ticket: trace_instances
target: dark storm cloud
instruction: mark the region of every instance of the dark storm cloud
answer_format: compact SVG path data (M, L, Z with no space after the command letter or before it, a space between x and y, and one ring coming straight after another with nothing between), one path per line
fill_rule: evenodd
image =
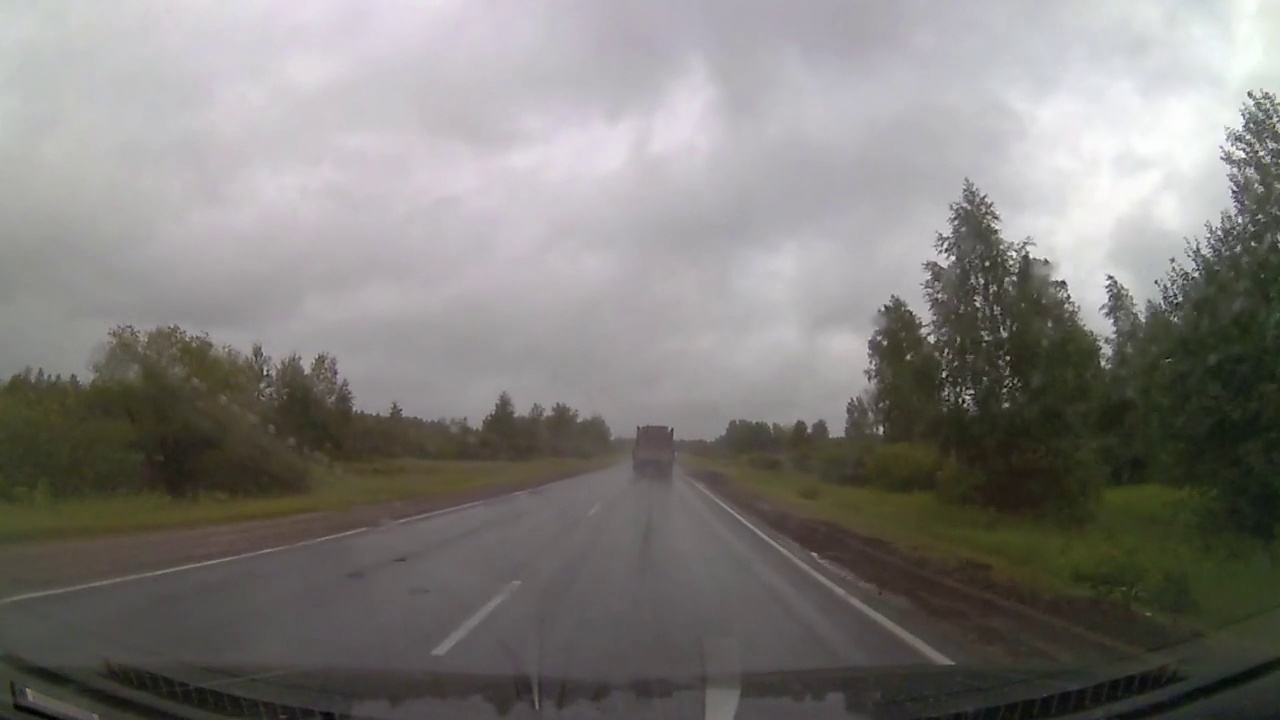
M0 9L0 64L8 93L0 102L0 217L0 371L30 363L73 372L110 324L177 322L240 344L259 337L274 351L335 352L366 407L398 400L418 414L482 416L503 387L522 404L560 400L606 415L616 427L666 420L692 433L713 434L729 417L827 417L838 426L845 399L858 390L870 317L892 291L918 301L919 267L965 175L996 198L1014 233L1071 226L1080 210L1056 189L1093 182L1089 166L1059 175L1043 157L1086 146L1090 138L1046 131L1046 108L1066 97L1079 106L1119 92L1139 105L1186 97L1214 102L1211 125L1240 100L1231 60L1241 15L1227 3L1070 4L893 2L777 4L754 0L542 3L311 2L304 5L136 2L8 5ZM1138 278L1169 254L1159 237L1194 232L1203 217L1172 216L1154 208L1105 209L1116 220L1084 236L1047 239L1056 254L1067 253L1089 283L1103 260ZM1183 199L1215 186L1207 163L1193 164L1147 193ZM1126 178L1155 170L1123 148L1108 156L1107 172ZM1120 106L1087 116L1137 134Z

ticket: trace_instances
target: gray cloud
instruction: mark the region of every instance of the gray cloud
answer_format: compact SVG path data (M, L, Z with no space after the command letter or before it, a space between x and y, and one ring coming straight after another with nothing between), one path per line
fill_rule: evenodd
M0 372L31 364L76 372L110 324L177 322L237 343L261 338L274 351L334 352L368 408L398 400L416 414L481 416L504 387L522 404L564 399L621 427L666 420L693 434L713 435L729 417L826 417L838 426L845 400L859 389L870 317L892 291L918 299L919 269L965 175L992 194L1015 235L1075 221L1059 190L1093 182L1092 169L1048 172L1040 156L1084 145L1089 137L1043 137L1044 108L1066 96L1084 106L1100 92L1142 105L1189 98L1212 103L1204 114L1220 126L1251 78L1275 79L1275 66L1232 67L1241 16L1229 3L991 3L983 8L934 2L812 3L787 8L758 0L507 3L323 2L276 4L121 2L0 6L0 66L8 93L0 102ZM1219 136L1202 137L1209 161L1164 168L1121 147L1109 169L1125 178L1159 174L1146 206L1105 210L1117 219L1088 237L1049 243L1090 284L1098 262L1144 283L1221 202L1221 173L1211 161ZM1152 133L1116 110L1117 136ZM1170 197L1186 212L1160 211Z

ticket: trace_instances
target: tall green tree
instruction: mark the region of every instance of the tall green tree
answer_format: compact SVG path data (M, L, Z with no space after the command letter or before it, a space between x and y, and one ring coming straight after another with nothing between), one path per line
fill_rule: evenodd
M494 456L505 459L512 459L515 455L519 429L518 418L514 403L509 393L501 391L492 411L482 420L481 431L486 445Z
M298 353L292 353L279 361L275 369L271 398L273 425L277 434L289 444L301 450L318 449L323 443L324 433L323 429L325 410L322 398L316 391L301 357Z
M804 420L800 419L795 421L791 427L787 441L788 447L792 452L802 452L810 445L810 440L808 424Z
M1142 317L1132 294L1113 274L1106 274L1104 289L1107 298L1099 309L1111 325L1111 334L1107 341L1107 363L1109 367L1123 366L1134 351L1134 346L1142 336Z
M1105 381L1098 411L1097 428L1101 457L1107 466L1110 482L1115 485L1146 481L1151 450L1147 445L1147 438L1142 431L1144 390L1143 368L1140 367L1144 329L1143 318L1131 293L1114 275L1107 274L1105 282L1106 300L1099 309L1111 325L1111 334L1106 340Z
M545 419L544 424L550 450L553 455L562 457L571 455L573 446L575 429L579 423L578 412L567 404L558 401L552 407Z
M1186 481L1206 494L1224 523L1259 537L1274 538L1280 511L1280 361L1280 222L1280 105L1273 93L1251 92L1241 111L1241 126L1229 130L1222 153L1231 192L1231 206L1216 223L1206 227L1204 237L1188 245L1186 262L1171 269L1162 287L1162 301L1169 318L1163 390L1177 413L1166 426L1177 466L1182 467Z
M261 404L265 404L270 400L274 378L274 363L270 356L266 353L261 343L254 342L249 353L245 359L246 371L252 385L255 399Z
M825 419L819 419L814 421L810 429L810 436L814 441L819 443L827 441L830 437L830 431L827 423Z
M145 483L174 497L194 497L206 490L235 493L265 493L304 490L309 480L307 467L291 456L251 420L257 385L241 355L232 348L215 345L206 335L189 333L174 325L143 332L128 325L114 328L93 364L94 376L92 386L104 407L117 408L134 427L135 445L146 463Z
M348 434L354 413L354 397L347 380L340 374L337 358L328 353L321 352L313 359L307 374L307 383L314 398L311 404L314 415L310 422L311 430L310 442L317 448L330 452L340 451Z
M612 438L612 432L604 418L598 414L592 414L578 426L578 455L586 457L610 451Z
M1050 261L1031 255L1029 242L1023 244L1013 280L1007 312L1009 389L1002 415L1002 445L1009 453L988 468L990 480L988 503L1076 516L1088 515L1098 497L1105 472L1096 446L1095 419L1103 385L1099 340L1083 323L1065 282L1053 277Z
M864 374L871 385L871 411L887 442L897 442L935 438L938 430L941 376L941 369L937 355L926 336L924 324L901 297L894 295L877 313L877 327L868 341L868 367Z
M869 392L864 392L849 399L846 408L846 417L844 431L844 438L849 439L866 439L878 434L872 400Z
M925 295L931 314L929 329L941 369L941 447L982 473L984 481L975 494L981 503L1005 509L1084 514L1096 495L1096 457L1089 436L1099 374L1097 340L1083 325L1064 281L1053 278L1051 263L1032 254L1031 240L1009 241L1003 237L1000 216L991 200L966 179L959 200L951 205L948 233L938 235L934 246L939 258L926 263Z
M543 453L548 443L546 436L546 410L541 404L535 402L524 416L518 418L516 438L514 452L517 457L526 458L534 457Z
M715 440L716 444L733 454L770 453L779 451L783 446L773 426L768 422L736 419L729 422L721 436Z
M933 246L939 258L925 263L924 295L931 312L930 330L942 369L942 406L945 413L941 436L944 449L969 456L970 461L982 465L999 450L991 441L998 429L1000 410L1006 403L1009 382L1006 316L1007 296L1021 248L1004 240L1001 230L1001 219L992 201L966 178L959 200L950 205L949 233L938 235Z

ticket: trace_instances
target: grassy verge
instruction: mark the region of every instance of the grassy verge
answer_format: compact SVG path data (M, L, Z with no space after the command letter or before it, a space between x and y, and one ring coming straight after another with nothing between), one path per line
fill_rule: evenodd
M897 493L820 483L811 475L792 472L759 470L731 461L685 458L685 466L717 469L778 504L805 515L831 521L862 534L887 540L898 546L942 559L973 560L990 565L996 578L1044 593L1102 594L1211 629L1272 608L1280 594L1280 549L1240 540L1206 542L1192 520L1192 498L1177 489L1147 485L1107 489L1097 520L1081 528L1062 527L1026 518L1012 518L976 508L957 507L940 502L931 492Z
M306 494L267 498L208 498L193 502L173 501L161 496L142 495L17 504L0 504L0 543L88 537L169 528L199 526L279 517L315 512L344 510L356 506L452 494L487 485L513 485L570 476L613 464L617 458L570 459L554 458L524 462L436 461L400 460L340 465L334 470L318 471L313 490Z

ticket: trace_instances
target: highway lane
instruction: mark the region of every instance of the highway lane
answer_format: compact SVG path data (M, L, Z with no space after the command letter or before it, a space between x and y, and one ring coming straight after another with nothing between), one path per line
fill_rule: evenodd
M275 668L292 672L336 668L399 672L448 671L620 680L698 675L716 664L752 672L852 666L917 664L940 660L904 639L903 632L851 605L720 505L686 477L667 482L633 478L623 465L452 512L378 527L339 538L197 568L0 605L0 644L50 664L78 665L109 657L150 665Z

